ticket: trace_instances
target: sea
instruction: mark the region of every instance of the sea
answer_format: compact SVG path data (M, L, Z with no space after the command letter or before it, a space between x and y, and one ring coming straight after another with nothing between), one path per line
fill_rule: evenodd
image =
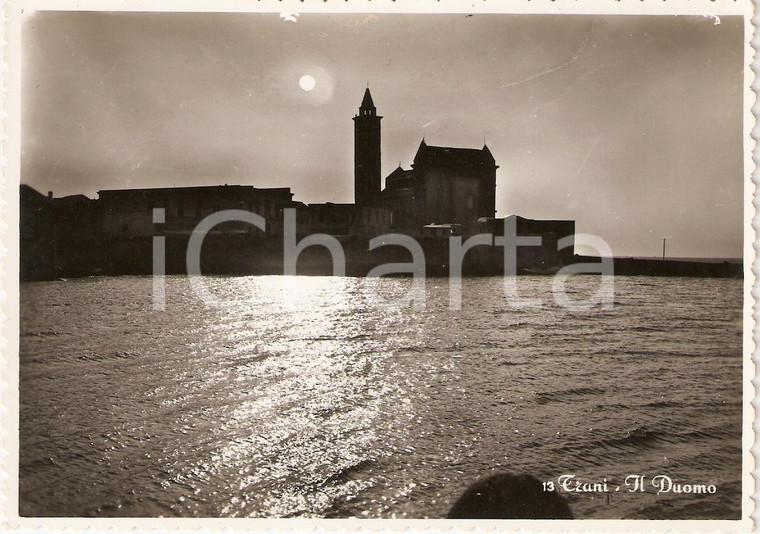
M519 307L500 277L462 279L460 309L451 308L449 279L425 280L424 301L403 302L411 293L412 279L266 276L201 278L215 304L200 299L186 276L165 277L162 306L153 300L153 279L125 275L20 284L20 359L19 512L23 516L442 518L460 494L474 481L499 472L529 474L559 490L577 518L676 519L739 519L741 508L742 448L742 280L615 276L613 306L571 310L554 297L552 276L522 276L516 282L521 297L540 300L536 307ZM679 488L697 486L714 491L695 493L629 491L633 475L648 483L657 475L668 476ZM578 302L598 294L602 277L578 275L567 280L566 297ZM557 485L564 474L574 481L607 484L604 492L569 492Z

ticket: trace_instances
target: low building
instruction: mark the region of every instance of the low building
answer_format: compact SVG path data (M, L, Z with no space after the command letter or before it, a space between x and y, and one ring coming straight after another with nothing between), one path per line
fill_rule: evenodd
M517 248L517 254L518 268L554 269L574 262L574 248L575 220L539 220L529 219L515 215L504 218L492 219L482 219L477 222L481 231L491 233L495 236L504 236L505 227L506 223L513 224L517 236L537 236L541 238L541 244L537 246L521 246ZM570 237L570 242L558 251L558 240Z
M282 233L283 209L296 206L290 188L258 188L240 185L111 190L98 191L103 217L102 227L105 237L143 237L157 235L189 235L201 220L207 216L222 210L244 210L258 214L266 219L266 231L262 232L246 222L232 222L219 225L213 232L240 232L255 235L278 235ZM165 209L164 220L158 230L153 220L153 208Z
M21 184L20 192L20 278L24 280L36 280L93 274L100 272L102 266L101 245L101 220L99 207L96 201L82 195L74 195L56 198L51 191L46 196L27 185Z
M298 236L320 233L336 236L349 236L367 239L390 232L392 210L383 207L367 206L362 206L354 204L345 204L325 203L323 204L310 204L298 210L296 230Z

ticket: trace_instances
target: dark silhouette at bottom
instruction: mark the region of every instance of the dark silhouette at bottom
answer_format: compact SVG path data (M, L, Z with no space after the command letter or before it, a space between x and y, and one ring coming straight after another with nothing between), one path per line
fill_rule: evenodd
M545 491L541 482L531 475L514 475L506 473L499 473L476 482L469 487L453 505L446 517L450 519L573 519L572 513L565 499L554 491Z

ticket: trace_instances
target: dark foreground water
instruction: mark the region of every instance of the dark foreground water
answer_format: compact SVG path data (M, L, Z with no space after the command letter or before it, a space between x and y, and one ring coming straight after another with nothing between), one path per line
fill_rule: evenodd
M553 303L550 277L519 278L521 293L544 300L539 310L513 310L505 299L500 277L464 280L462 311L450 311L447 280L428 280L426 310L389 310L379 304L379 295L403 295L411 281L400 279L246 277L205 279L225 305L210 309L197 300L185 277L167 278L166 311L151 311L151 278L124 277L21 284L20 418L20 509L21 515L442 517L467 484L494 471L529 473L548 481L569 473L585 481L608 481L610 494L566 494L577 518L739 518L741 490L741 280L616 277L614 309L575 313ZM669 475L675 482L716 485L715 494L634 493L613 490L632 475ZM573 299L597 290L599 277L577 277L570 285Z

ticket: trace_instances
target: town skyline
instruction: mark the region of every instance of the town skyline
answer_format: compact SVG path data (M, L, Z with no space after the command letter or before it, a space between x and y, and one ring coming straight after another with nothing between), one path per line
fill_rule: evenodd
M701 17L561 17L474 15L304 15L295 22L282 21L276 14L221 15L169 14L36 13L26 21L23 113L22 182L57 196L109 189L231 184L292 188L296 199L308 203L353 201L353 117L368 83L382 117L382 177L400 164L407 169L422 138L432 145L480 148L487 143L497 161L497 216L575 219L578 232L599 234L618 255L656 256L667 236L670 256L739 257L743 250L742 87L743 31L741 18L724 17L720 25Z

